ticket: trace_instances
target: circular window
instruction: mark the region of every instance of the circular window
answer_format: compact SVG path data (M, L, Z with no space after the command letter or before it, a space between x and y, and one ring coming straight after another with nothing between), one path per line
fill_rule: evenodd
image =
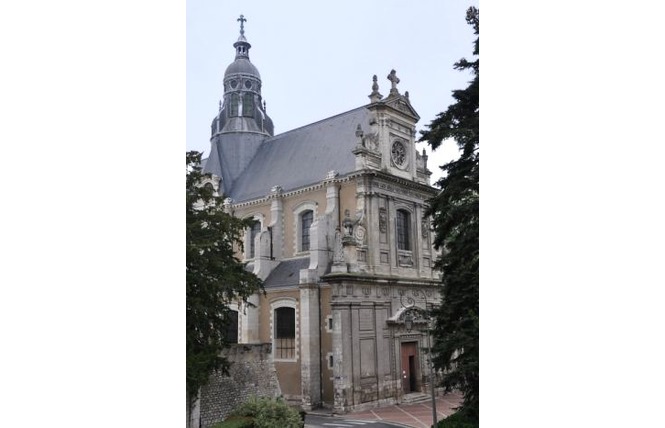
M236 81L235 79L230 81L230 85L232 88L236 88L238 84L237 79Z
M395 141L392 146L391 151L391 156L394 163L398 166L404 166L406 162L406 149L403 143L399 141Z
M244 85L247 89L251 89L252 85L252 82L248 80L246 81L245 81Z

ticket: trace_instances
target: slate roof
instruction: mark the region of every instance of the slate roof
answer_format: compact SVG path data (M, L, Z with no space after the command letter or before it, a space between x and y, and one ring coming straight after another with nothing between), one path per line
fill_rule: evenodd
M310 259L308 258L303 258L299 259L295 259L282 261L277 266L269 275L264 282L265 289L288 286L297 286L299 283L299 273L301 269L305 269L309 267Z
M358 124L367 129L370 111L364 106L335 116L265 139L248 165L226 193L236 202L259 198L268 195L272 187L278 185L285 191L293 190L310 184L317 183L324 179L328 171L336 170L341 176L355 170L355 156L352 152L358 142L355 133Z
M226 77L232 74L237 74L241 73L254 75L260 79L260 75L258 69L252 64L248 58L238 58L232 63L228 66L225 72L224 77Z
M242 166L249 163L267 136L263 134L248 132L238 132L236 133L224 134L214 137L211 147L211 151L207 159L203 168L203 172L214 174L222 178L222 192L229 195L229 187L232 187L236 178L242 173Z

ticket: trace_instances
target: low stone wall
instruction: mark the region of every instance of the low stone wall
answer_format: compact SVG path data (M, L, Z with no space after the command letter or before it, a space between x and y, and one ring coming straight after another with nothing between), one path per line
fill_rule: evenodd
M209 384L201 389L200 410L200 428L207 428L225 418L232 410L252 396L273 397L279 396L281 393L275 368L272 360L270 343L263 344L239 344L233 345L223 353L230 363L229 376L223 376L217 372L211 377Z

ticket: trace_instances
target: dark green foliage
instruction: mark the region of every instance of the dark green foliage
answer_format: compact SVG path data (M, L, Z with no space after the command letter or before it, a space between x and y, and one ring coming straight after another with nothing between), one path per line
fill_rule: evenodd
M470 421L465 418L461 413L455 413L450 416L439 421L437 425L438 428L478 428L479 426L478 422Z
M295 408L291 407L284 401L280 398L275 399L260 397L252 397L233 412L233 416L239 416L250 417L254 419L254 428L272 428L276 427L293 428L300 428L304 426L304 421L299 412Z
M442 382L447 391L459 389L465 397L456 417L477 423L479 404L479 197L479 60L479 42L477 37L474 46L475 61L461 60L455 64L455 69L471 71L473 78L466 89L452 91L455 102L428 125L428 130L422 133L421 141L426 141L434 150L445 140L455 140L460 150L460 158L441 167L447 174L436 183L442 190L438 195L429 201L430 207L427 214L432 216L436 234L434 242L436 248L443 250L442 257L437 260L437 267L443 270L442 305L432 313L437 318L434 333L434 363L437 368L445 371ZM467 12L467 22L475 29L475 35L479 34L479 10L471 6Z
M223 212L223 198L214 196L211 185L202 185L204 179L210 177L200 171L201 153L189 151L186 156L187 165L186 188L186 375L187 394L191 403L197 396L200 387L206 384L212 372L217 369L227 373L228 363L219 353L226 345L226 334L230 314L229 303L243 301L263 288L259 278L247 271L234 252L234 244L242 246L241 238L245 228L252 223Z
M255 428L254 419L250 417L232 415L222 422L213 425L212 428Z

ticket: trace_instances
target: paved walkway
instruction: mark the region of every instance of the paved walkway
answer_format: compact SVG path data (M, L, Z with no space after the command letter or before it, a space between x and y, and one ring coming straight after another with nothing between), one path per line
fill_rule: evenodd
M357 420L378 420L402 424L409 427L422 428L430 428L432 424L432 409L431 400L427 400L418 403L395 405L356 412L350 412L344 416ZM452 414L455 408L461 403L462 397L460 393L450 393L436 398L437 416L437 421Z

